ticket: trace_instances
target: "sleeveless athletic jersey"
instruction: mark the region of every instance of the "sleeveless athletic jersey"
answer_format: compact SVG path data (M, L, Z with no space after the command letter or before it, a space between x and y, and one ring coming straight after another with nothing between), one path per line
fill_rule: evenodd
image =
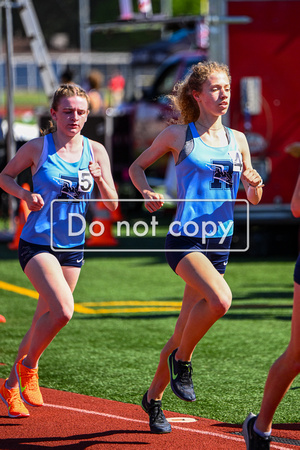
M232 130L224 126L228 141L228 145L221 147L211 147L203 142L196 128L194 123L190 123L187 129L185 146L180 153L176 164L177 184L177 199L190 200L197 199L202 201L186 201L178 202L176 216L172 226L171 234L213 238L231 236L233 232L233 215L234 201L225 201L236 199L242 168L242 156L239 150Z
M49 134L44 137L44 142L43 149L36 173L32 176L33 186L33 192L40 194L44 201L44 207L39 211L30 213L21 234L21 238L28 242L43 245L51 245L58 248L70 248L84 244L85 236L85 215L89 203L82 200L90 199L94 184L94 181L88 168L89 162L95 160L87 138L83 136L83 151L80 160L74 163L70 163L65 161L57 154L54 143L52 134ZM51 215L51 202L52 204L52 218ZM51 233L53 238L51 241Z

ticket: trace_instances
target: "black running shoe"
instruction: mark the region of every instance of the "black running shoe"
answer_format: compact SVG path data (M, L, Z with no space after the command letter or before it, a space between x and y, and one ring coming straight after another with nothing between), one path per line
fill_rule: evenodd
M194 390L192 379L192 365L190 361L186 362L182 361L175 361L175 354L178 350L176 348L171 354L168 359L169 368L170 374L170 382L171 388L175 395L179 397L180 399L191 402L196 400L196 396Z
M161 401L151 399L150 404L147 400L147 391L143 397L141 405L143 409L149 416L149 423L151 432L156 434L171 433L171 427L164 414L161 408Z
M243 424L243 434L246 444L246 446L247 450L269 450L270 448L271 437L265 437L265 438L258 435L253 429L255 421L257 417L257 416L252 413L250 413L245 420Z

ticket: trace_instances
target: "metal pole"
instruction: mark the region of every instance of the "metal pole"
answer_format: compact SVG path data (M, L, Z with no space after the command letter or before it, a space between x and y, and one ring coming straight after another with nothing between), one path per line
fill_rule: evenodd
M228 22L221 19L227 16L227 0L215 0L210 2L209 7L210 17L210 21L209 25L210 35L209 55L211 60L214 60L228 65L229 60L228 49ZM229 126L229 114L226 114L223 118L224 125ZM218 19L214 23L214 17Z
M226 17L227 11L227 0L215 0L209 2L209 12L210 16L208 17L209 21L210 31L210 44L209 53L211 59L223 63L228 64L228 26L226 21L219 19ZM218 20L214 21L214 16Z
M161 14L167 17L172 17L173 15L172 0L161 0Z
M120 15L120 19L123 20L129 20L133 19L134 15L132 5L132 1L130 0L119 0Z
M79 0L79 16L80 38L80 47L81 69L81 85L85 79L87 74L90 70L90 61L87 61L87 54L90 55L91 49L91 34L88 26L90 25L90 0Z
M5 11L6 35L6 55L7 97L7 119L8 127L6 139L7 149L7 160L10 161L14 156L16 152L16 147L15 143L13 130L14 118L14 105L13 92L14 88L13 75L13 65L12 61L13 55L13 30L11 8L12 6L9 0L6 0L4 5ZM8 215L9 213L9 226L11 230L14 228L14 215L16 202L14 197L9 196Z

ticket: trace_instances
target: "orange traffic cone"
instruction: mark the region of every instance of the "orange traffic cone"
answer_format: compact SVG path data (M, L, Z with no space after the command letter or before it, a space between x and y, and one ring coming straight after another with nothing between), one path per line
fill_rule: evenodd
M117 209L111 212L111 216L114 223L115 222L122 221L123 219L123 217L120 206L120 201L119 204L117 208L115 208Z
M117 207L113 212L112 210L111 215L113 222L123 221L123 216L121 210L121 202L119 202ZM118 186L119 185L115 184L115 187L118 192Z
M19 245L20 236L25 223L30 212L26 202L24 200L20 200L19 211L18 209L18 214L15 218L16 228L15 234L12 242L8 244L8 248L12 250L17 250ZM28 183L23 183L22 188L27 190L30 191L30 187Z
M91 235L89 239L86 240L86 247L94 247L117 246L119 242L113 237L112 232L112 226L115 221L115 219L112 212L107 209L102 201L97 202L95 216L92 222L89 227Z

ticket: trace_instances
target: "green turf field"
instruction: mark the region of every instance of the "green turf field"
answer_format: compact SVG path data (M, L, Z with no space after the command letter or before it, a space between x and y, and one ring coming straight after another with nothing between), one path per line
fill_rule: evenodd
M93 254L87 255L80 279L74 295L77 311L72 320L58 335L41 358L39 375L42 386L132 403L139 403L154 374L162 347L173 331L183 291L183 282L171 270L166 263L162 254L154 254L142 257L137 254ZM231 257L227 269L226 278L233 292L233 305L227 315L216 323L197 347L193 357L194 379L197 401L191 404L182 402L167 388L163 404L165 409L233 423L241 423L249 411L258 412L267 373L271 364L284 350L289 340L292 305L294 259L253 260L236 254ZM15 357L17 346L28 328L36 305L36 298L2 289L0 299L0 313L6 317L8 323L0 325L1 342L0 361L8 366L0 365L0 377L6 377ZM21 270L15 253L7 250L5 244L0 245L0 281L32 290L28 280ZM299 418L298 410L300 381L298 377L276 413L275 422L297 422Z

